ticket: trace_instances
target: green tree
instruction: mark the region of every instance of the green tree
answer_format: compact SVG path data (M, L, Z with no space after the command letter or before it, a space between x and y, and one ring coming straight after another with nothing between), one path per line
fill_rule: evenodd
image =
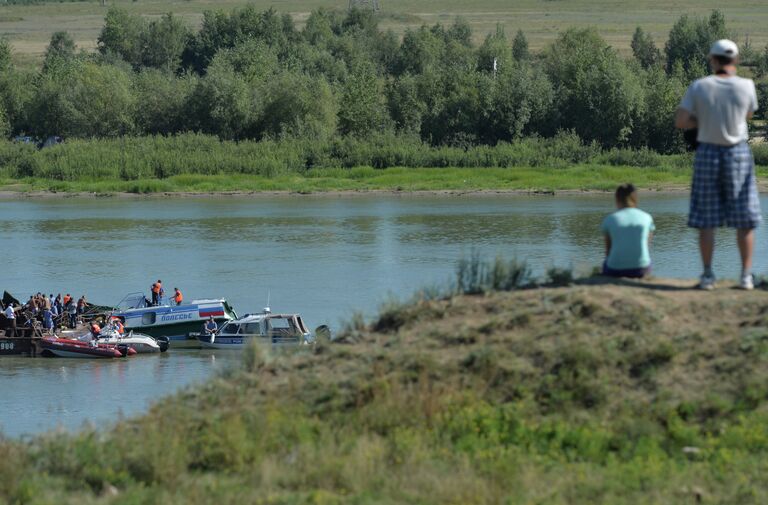
M638 26L634 32L631 44L633 55L643 68L647 69L656 65L661 59L661 53L655 44L651 35L645 32Z
M1 103L0 105L0 139L4 139L8 137L12 130L11 125L4 107Z
M653 66L645 74L645 102L641 128L634 132L633 144L637 147L647 147L663 153L673 153L684 150L684 144L680 130L674 129L674 115L687 86L678 76L666 74L661 66Z
M440 73L437 82L430 83L434 86L429 90L430 94L437 93L439 97L433 99L425 114L422 129L422 137L434 144L445 144L466 147L478 142L489 122L488 113L491 109L493 77L488 74L474 70L453 69L452 71Z
M12 67L12 50L10 42L4 37L0 37L0 72L4 72L8 70Z
M31 104L31 123L34 132L42 136L59 135L70 137L113 137L132 133L134 125L133 121L136 105L129 75L117 67L73 60L70 64L57 67L56 71L43 74Z
M262 41L254 39L248 39L230 48L220 50L214 58L212 65L221 64L229 65L236 72L244 77L248 83L255 84L281 72L281 66L277 48L270 47Z
M594 29L570 29L561 35L545 52L545 66L554 86L556 99L554 109L557 114L551 125L558 129L572 129L586 141L596 140L606 146L626 144L637 126L643 105L643 88L639 77L632 72L614 50L607 45Z
M425 26L421 26L418 30L407 29L397 55L395 66L395 74L402 74L406 73L417 74L423 73L429 69L437 66L444 48L445 42L442 36L429 29Z
M471 26L465 18L461 17L457 17L452 25L448 29L446 33L447 39L454 41L466 47L472 47L472 31Z
M756 65L755 72L758 77L763 77L768 75L768 46L767 44L763 51L756 59Z
M35 87L29 84L39 78L37 73L30 70L21 71L12 67L0 73L0 106L4 111L6 119L9 123L10 127L13 132L29 131L29 125L28 121L29 113L29 105L35 91Z
M352 33L359 32L366 33L371 36L375 36L378 31L378 21L374 12L370 9L364 9L356 7L349 10L341 25L341 33Z
M681 16L673 26L669 34L668 40L665 46L666 64L667 73L670 73L676 63L680 62L685 70L692 78L706 71L707 56L710 46L716 40L728 37L724 16L720 11L714 10L708 19L690 17L685 15Z
M126 10L113 5L108 11L105 20L105 24L97 40L98 51L104 55L112 54L118 56L136 68L142 64L143 56L143 46L147 24L145 20L139 16L133 15Z
M502 70L511 65L514 60L512 51L502 25L498 24L494 33L488 35L481 46L477 49L478 70L486 72L493 72L495 67L498 70Z
M76 45L73 38L65 31L58 31L53 34L46 50L43 66L43 72L49 71L51 67L63 62L67 62L75 57Z
M160 134L167 135L186 131L193 127L189 104L191 97L197 86L199 78L191 74L185 74L178 77L169 72L151 68L147 68L136 73L133 80L133 84L137 101L140 105L136 110L136 130L143 134Z
M526 37L522 30L518 30L518 31L513 41L512 48L512 54L513 58L517 61L525 61L530 59L530 55L528 42Z
M3 114L3 127L6 133L23 131L27 126L28 104L34 89L30 84L37 76L29 74L32 71L21 71L15 68L12 62L12 53L11 46L7 39L0 37L0 108Z
M337 10L335 11L321 8L312 12L308 18L302 33L305 40L312 45L327 48L336 36L341 32L342 20Z
M259 123L259 134L272 138L287 137L300 137L306 139L328 140L336 131L338 107L332 89L324 78L312 77L298 72L285 72L264 84L264 106Z
M190 39L182 55L183 64L199 73L204 73L216 54L220 49L233 47L238 43L250 38L263 41L268 46L278 48L288 48L299 38L290 15L279 16L273 8L259 13L252 5L241 9L236 9L230 13L208 11L204 12L202 26L199 32Z
M354 68L343 87L339 109L339 131L343 134L365 137L374 132L386 129L389 123L389 119L384 102L381 86L374 66L370 63L361 63Z
M509 141L520 138L527 134L536 134L544 123L551 108L554 99L552 86L545 74L527 62L516 62L513 66L502 68L493 82L491 109L487 112L489 129L484 140L491 143L495 143L499 141Z
M193 123L195 129L207 133L215 134L225 139L236 139L244 137L254 117L254 108L253 96L246 80L224 61L220 61L215 65L210 65L206 74L198 83L190 99L190 110L194 112L195 119Z
M387 85L386 91L387 103L389 114L398 130L406 133L421 134L421 129L422 117L426 110L426 105L420 98L418 77L410 75L405 75L399 78L390 80Z
M142 37L142 62L144 66L174 71L179 68L182 53L191 36L191 32L181 19L168 12L159 20L150 22Z

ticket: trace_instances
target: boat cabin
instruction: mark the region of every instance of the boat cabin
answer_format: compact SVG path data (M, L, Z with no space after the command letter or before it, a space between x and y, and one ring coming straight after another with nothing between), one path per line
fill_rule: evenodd
M217 340L223 343L224 339L260 338L274 345L293 345L306 343L310 334L299 314L260 314L258 315L247 315L240 319L224 324L217 333Z
M127 331L134 330L156 337L163 336L175 341L184 341L192 333L200 330L210 316L219 324L223 324L238 317L225 299L198 299L178 305L172 304L153 305L140 291L125 296L110 315L121 318Z

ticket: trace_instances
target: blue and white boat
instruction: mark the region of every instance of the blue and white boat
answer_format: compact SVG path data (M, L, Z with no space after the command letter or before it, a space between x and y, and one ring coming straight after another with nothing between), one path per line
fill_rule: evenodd
M146 334L156 338L167 337L175 348L182 347L199 347L199 343L194 338L190 338L190 334L201 331L206 321L212 316L219 326L237 318L236 314L225 299L204 299L196 300L180 305L152 305L142 292L127 294L110 315L118 317L123 321L126 332L134 331Z
M271 346L294 346L314 343L315 337L306 327L300 315L296 314L272 314L267 308L260 314L248 314L241 318L230 321L223 325L214 334L198 333L194 335L204 348L223 349L242 349L251 342Z

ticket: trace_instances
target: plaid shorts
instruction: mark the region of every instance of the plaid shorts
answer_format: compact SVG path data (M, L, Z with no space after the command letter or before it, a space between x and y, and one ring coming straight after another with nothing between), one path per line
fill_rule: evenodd
M688 226L702 229L719 227L724 225L740 229L751 229L757 227L762 219L754 169L754 160L749 146L745 143L729 146L725 146L703 143L698 146L695 157Z

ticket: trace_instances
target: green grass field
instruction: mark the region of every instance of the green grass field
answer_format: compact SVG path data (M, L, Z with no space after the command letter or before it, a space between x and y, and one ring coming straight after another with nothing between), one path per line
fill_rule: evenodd
M743 40L748 36L755 47L761 48L768 43L768 3L760 0L734 0L726 3L713 0L687 0L683 1L643 0L632 2L617 0L480 0L473 1L444 0L381 0L381 26L401 33L407 28L422 24L449 23L457 16L465 17L474 28L476 40L480 40L500 22L510 34L523 28L534 50L540 48L553 40L559 31L571 26L596 26L609 43L623 51L629 51L629 42L635 27L641 24L662 45L673 23L681 14L706 15L713 9L720 9L725 14L730 28ZM98 1L68 3L53 2L27 6L0 6L0 32L13 42L19 62L39 61L53 31L66 30L72 34L79 47L93 50L106 10ZM273 7L279 11L291 13L298 23L303 22L312 10L321 7L343 9L348 6L348 0L216 0L114 0L108 4L118 4L132 12L150 16L171 12L181 15L191 26L198 26L203 10L232 8L250 4L259 9Z

